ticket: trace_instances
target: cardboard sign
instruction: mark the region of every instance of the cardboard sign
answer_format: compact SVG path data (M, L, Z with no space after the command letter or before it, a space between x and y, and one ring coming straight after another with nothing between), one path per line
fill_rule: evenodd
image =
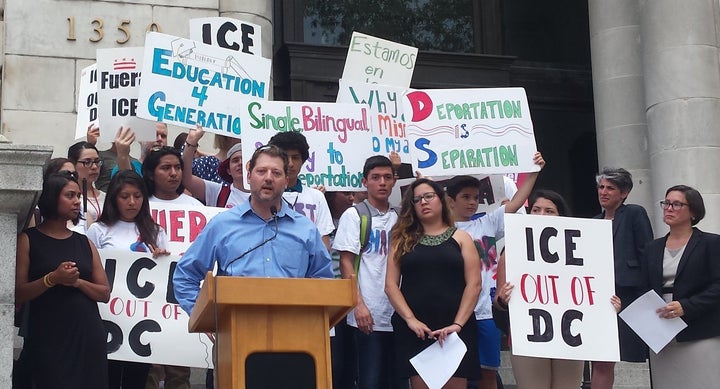
M521 88L487 88L483 89L455 89L417 90L406 93L403 99L407 136L409 140L414 169L418 170L424 175L495 174L538 171L539 167L533 163L533 156L537 149L525 91Z
M179 256L175 255L165 256L154 259L146 253L112 250L99 250L100 256L109 280L111 291L110 301L106 304L97 304L108 333L108 359L167 365L212 368L212 343L204 333L188 333L188 316L180 307L175 299L172 284L172 278Z
M619 361L617 315L610 301L615 291L612 228L612 223L608 220L529 215L505 214L507 280L514 285L509 304L509 312L514 354L538 357L600 361Z
M76 127L75 140L84 139L87 134L87 130L90 125L97 125L98 119L97 68L97 62L81 70L80 79L78 89Z
M298 178L304 185L311 186L324 185L327 190L357 190L362 188L362 169L371 147L371 134L369 124L368 108L364 105L331 103L266 101L255 101L250 103L241 115L243 123L248 125L243 129L242 153L248 161L257 147L267 144L270 138L278 132L299 131L305 136L310 147L308 160L303 165Z
M364 82L340 79L337 99L337 103L344 103L363 104L368 106L370 114L370 124L372 131L372 150L368 153L387 155L394 150L400 155L402 161L409 164L411 160L409 144L405 131L405 123L402 108L402 97L407 89L405 88L376 84L369 84Z
M262 41L261 26L256 24L225 17L209 17L205 18L189 19L190 40L199 41L205 44L219 47L252 55L261 56L262 50Z
M144 118L169 123L188 128L194 128L199 124L208 132L239 138L242 126L239 114L244 106L243 101L250 99L267 99L269 92L271 61L268 59L218 47L187 39L159 33L151 32L146 35L145 48L146 60L143 69L144 77L139 93L138 115Z
M409 88L417 57L418 49L413 47L378 38L357 32L353 32L349 46L342 79L402 87Z
M98 114L100 129L100 141L109 143L113 141L118 129L122 126L133 128L137 141L154 141L156 137L155 123L138 117L138 98L143 62L143 47L126 47L128 48L97 49L97 61L98 83L97 87L98 99Z

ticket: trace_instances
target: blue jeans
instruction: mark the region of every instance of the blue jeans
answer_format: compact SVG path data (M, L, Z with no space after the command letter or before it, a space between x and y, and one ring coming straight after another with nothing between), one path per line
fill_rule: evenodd
M394 349L393 333L375 331L370 334L366 334L353 327L357 346L358 356L358 389L407 389L409 386L408 380L400 378L395 373L397 370Z

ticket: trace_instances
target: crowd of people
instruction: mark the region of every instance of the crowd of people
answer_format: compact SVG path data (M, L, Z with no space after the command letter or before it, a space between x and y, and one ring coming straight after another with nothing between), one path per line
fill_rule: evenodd
M13 388L158 388L162 379L167 389L190 388L190 368L181 366L163 366L107 359L106 334L97 306L110 299L110 289L97 249L113 248L147 252L158 260L169 254L167 233L151 217L150 202L229 208L211 219L179 261L173 276L174 293L181 308L190 315L206 273L216 268L219 275L272 277L357 278L357 306L330 332L334 389L364 389L427 388L408 359L435 341L442 343L455 332L468 349L445 388L499 388L501 333L508 329L500 318L508 309L513 285L506 279L504 253L496 246L505 233L504 213L524 212L527 200L530 215L572 216L566 201L556 191L534 188L539 172L531 173L496 210L476 216L481 196L480 180L472 176L457 176L443 182L420 176L404 189L399 208L390 203L390 194L397 188L399 155L371 155L363 164L363 192L330 192L304 185L298 176L309 155L309 145L301 132L279 132L244 161L239 139L216 136L217 155L203 155L198 150L202 127L182 135L173 146L167 146L167 127L158 122L155 142L142 142L140 159L130 157L130 145L136 140L132 130L120 128L110 149L99 152L95 146L100 130L90 127L86 140L70 146L66 157L48 162L37 210L18 239L16 284L17 322L25 342L13 374ZM656 240L645 208L625 202L633 186L631 174L622 168L605 168L597 176L598 201L602 211L596 218L612 221L616 297L609 301L618 312L649 290L655 290L667 303L656 314L662 318L682 318L689 325L661 352L655 354L622 320L618 320L621 361L637 362L649 360L653 388L712 387L719 381L720 343L720 237L694 227L706 214L700 192L684 184L669 188L660 204L670 234ZM512 356L512 367L519 389L580 388L584 361ZM613 388L615 363L595 360L592 364L592 388ZM546 165L541 153L532 158L540 170ZM215 386L211 369L205 385Z

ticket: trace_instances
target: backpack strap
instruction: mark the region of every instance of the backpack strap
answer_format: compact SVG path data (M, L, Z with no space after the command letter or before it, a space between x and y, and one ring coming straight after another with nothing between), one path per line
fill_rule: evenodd
M228 200L231 193L231 188L229 184L225 183L223 183L221 188L218 194L216 203L216 207L225 208L226 205Z
M361 246L359 252L355 257L354 266L355 274L358 275L360 262L363 253L367 247L372 227L372 217L370 208L366 200L358 204L352 205L357 211L360 218L360 242Z

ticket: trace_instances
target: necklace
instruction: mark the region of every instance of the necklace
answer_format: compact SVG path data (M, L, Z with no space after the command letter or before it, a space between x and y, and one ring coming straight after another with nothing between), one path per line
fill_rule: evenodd
M419 243L426 246L437 246L439 245L451 237L457 229L456 227L449 227L446 231L438 235L430 235L424 234L419 238Z

